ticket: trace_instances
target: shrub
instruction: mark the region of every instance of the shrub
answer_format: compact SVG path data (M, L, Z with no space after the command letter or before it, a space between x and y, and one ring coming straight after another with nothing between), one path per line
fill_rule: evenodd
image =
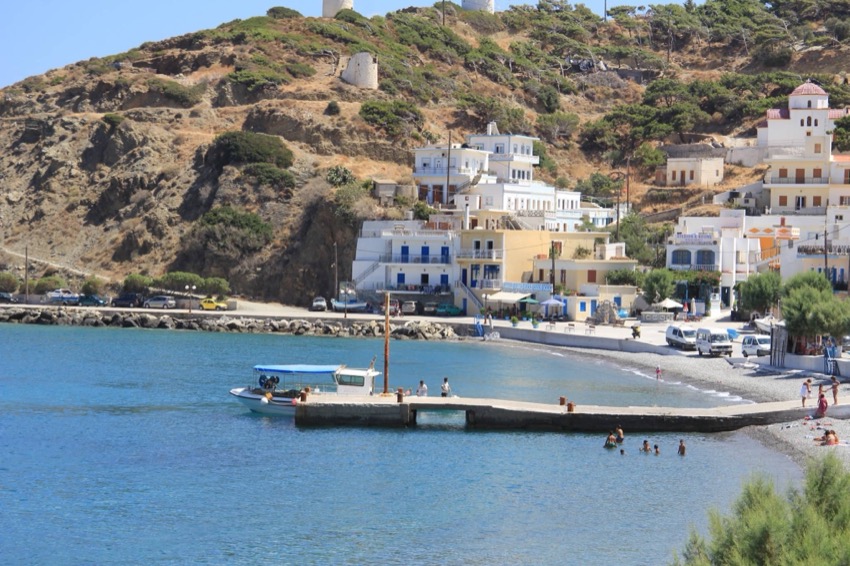
M207 85L203 82L197 84L191 87L187 87L175 81L166 80L157 78L148 79L148 86L150 91L157 92L163 96L178 103L182 106L187 108L196 105L201 101Z
M207 228L219 227L237 230L243 233L242 240L258 249L270 241L272 234L272 229L271 225L262 221L259 216L253 213L240 211L228 206L223 206L211 210L202 216L200 220L200 225Z
M228 281L219 277L211 277L204 279L203 283L200 288L204 293L218 295L220 296L227 295L231 292L231 289Z
M114 130L116 128L125 120L125 117L118 114L112 113L107 113L102 116L102 121L108 125Z
M352 183L356 181L354 174L344 166L338 165L329 169L325 179L333 186L337 187Z
M368 101L362 104L359 114L367 123L384 130L390 137L397 137L411 130L421 130L424 120L422 113L417 107L407 101L394 100L392 101Z
M201 288L204 282L203 278L193 273L177 271L170 272L154 280L153 285L167 290L184 292L187 286Z
M214 141L210 151L210 158L213 165L220 169L226 165L233 164L264 163L270 163L284 169L291 167L293 160L293 154L278 137L246 131L231 131L219 135Z
M247 166L243 169L242 174L253 177L260 185L267 185L282 188L295 188L295 177L290 171L283 170L272 164L268 163L255 163Z
M0 272L0 292L4 292L11 293L15 292L19 287L20 283L19 279L13 274L9 272Z
M45 294L53 290L67 286L66 282L60 275L51 275L40 278L36 281L35 288L35 294Z
M240 69L227 74L227 79L234 83L245 86L249 92L255 92L265 87L269 86L273 87L281 84L285 84L289 82L286 76L278 72L271 69Z
M303 18L302 14L295 10L290 8L284 7L271 7L267 12L267 16L274 19L280 19Z
M101 293L105 283L100 279L96 277L92 277L85 280L81 288L81 292L85 295L97 295Z
M123 288L124 292L142 293L146 292L148 288L152 285L152 279L147 276L139 274L130 274L124 279Z
M316 70L308 64L295 61L284 63L284 68L293 78L301 78L310 77L316 74Z
M331 116L335 116L340 114L341 110L339 105L337 101L332 101L328 103L328 104L324 112L325 115Z

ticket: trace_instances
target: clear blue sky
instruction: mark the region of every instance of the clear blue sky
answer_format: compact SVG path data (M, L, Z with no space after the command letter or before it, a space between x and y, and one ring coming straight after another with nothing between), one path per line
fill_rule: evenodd
M322 0L144 0L136 1L118 0L5 0L0 18L0 89L28 77L86 59L121 53L148 41L154 41L214 27L234 19L264 15L271 6L285 6L296 10L306 16L320 17ZM354 9L366 16L381 15L407 7L435 5L436 0L413 1L409 0L354 0ZM503 11L513 4L536 4L536 0L517 1L495 0L496 11ZM603 10L604 0L588 0L583 3L600 15ZM608 0L609 7L629 3L628 0Z

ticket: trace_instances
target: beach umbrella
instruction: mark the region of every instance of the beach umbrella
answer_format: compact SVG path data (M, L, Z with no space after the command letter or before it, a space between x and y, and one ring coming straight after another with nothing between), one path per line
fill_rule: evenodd
M670 298L667 298L662 301L653 305L665 309L671 309L680 308L684 305Z
M550 298L546 300L539 303L542 306L563 306L563 302L553 298Z
M518 302L522 303L531 304L539 304L539 301L536 300L530 297L525 297L521 299L520 298Z

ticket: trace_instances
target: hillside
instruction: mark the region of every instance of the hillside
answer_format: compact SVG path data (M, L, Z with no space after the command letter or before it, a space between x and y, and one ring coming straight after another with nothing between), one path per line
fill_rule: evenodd
M0 243L9 253L0 256L0 268L22 272L24 250L39 261L35 276L60 266L121 281L129 272L157 275L176 269L227 278L238 293L302 305L314 293L330 293L333 279L334 242L338 242L340 280L348 278L359 219L402 217L403 209L382 209L358 187L373 177L411 183L411 149L430 141L458 140L496 120L501 130L539 135L547 157L536 176L568 188L597 171L623 168L622 158L693 131L721 136L750 135L766 108L780 104L802 77L816 75L838 106L850 100L842 68L846 46L803 31L821 24L798 22L793 37L765 44L789 46L780 71L758 46L758 35L741 47L716 30L684 29L688 13L619 14L605 21L582 8L558 3L519 7L494 15L465 11L449 3L444 28L437 8L411 8L369 19L345 10L334 19L308 18L279 7L262 16L155 43L102 59L93 58L28 79L0 91ZM216 137L236 130L280 137L293 158L282 170L252 167L247 161L222 160ZM252 213L272 226L271 238L258 244L218 233L203 219L221 206ZM360 90L338 79L349 56L367 50L379 58L380 89ZM645 198L652 169L635 157L631 200L648 211L689 202L685 194L659 204ZM337 189L325 179L329 168L345 166L358 182ZM607 72L582 72L579 59L606 62ZM361 113L364 103L384 113L380 119ZM735 172L734 182L756 177L758 172ZM731 3L707 3L704 11ZM643 77L643 84L623 77Z

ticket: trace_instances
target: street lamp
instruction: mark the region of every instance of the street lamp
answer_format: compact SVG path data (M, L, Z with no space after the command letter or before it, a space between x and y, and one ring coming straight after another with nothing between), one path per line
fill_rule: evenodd
M189 305L188 310L190 314L192 311L192 306L193 296L197 288L196 285L186 285L185 288L187 295L189 295ZM191 289L191 293L190 295L190 291Z

